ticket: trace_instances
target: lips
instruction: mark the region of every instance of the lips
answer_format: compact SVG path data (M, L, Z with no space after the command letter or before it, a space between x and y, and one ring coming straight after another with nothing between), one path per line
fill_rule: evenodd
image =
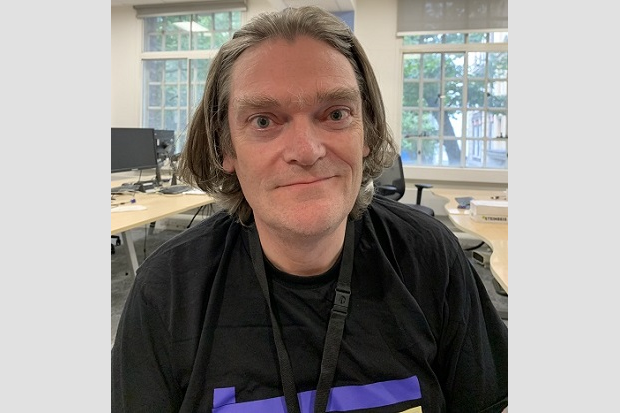
M289 182L282 184L278 185L278 187L282 187L299 186L309 185L322 182L332 178L331 176L329 177L319 178L315 178L308 180L303 180L291 182Z

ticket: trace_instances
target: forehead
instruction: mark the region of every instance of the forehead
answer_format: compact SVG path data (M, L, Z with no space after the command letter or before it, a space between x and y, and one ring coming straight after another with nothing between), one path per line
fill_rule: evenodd
M354 70L347 58L332 46L324 42L304 36L300 36L293 41L278 38L266 40L245 50L234 64L231 79L231 100L253 94L271 96L279 100L294 99L299 100L300 97L317 96L336 89L349 89L359 92Z

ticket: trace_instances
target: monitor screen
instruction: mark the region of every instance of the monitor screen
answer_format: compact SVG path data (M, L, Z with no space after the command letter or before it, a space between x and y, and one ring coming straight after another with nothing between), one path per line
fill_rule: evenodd
M158 169L158 164L156 148L156 142L153 128L119 128L111 127L111 172L121 172L133 170L140 170L154 168Z

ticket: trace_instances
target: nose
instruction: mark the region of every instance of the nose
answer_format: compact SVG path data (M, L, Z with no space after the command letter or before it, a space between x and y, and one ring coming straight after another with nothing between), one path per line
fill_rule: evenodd
M294 162L303 165L312 165L319 159L326 155L326 149L322 140L322 134L325 133L321 128L310 119L302 118L294 118L288 124L284 141L285 141L284 157L287 162Z

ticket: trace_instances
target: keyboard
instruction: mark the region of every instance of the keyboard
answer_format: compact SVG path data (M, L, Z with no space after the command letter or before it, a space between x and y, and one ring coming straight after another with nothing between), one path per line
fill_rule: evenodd
M161 188L160 192L163 194L177 194L181 193L186 192L192 189L192 187L187 185L172 185L170 186Z
M114 187L111 188L111 193L114 194L114 193L118 194L128 192L135 192L139 190L140 186L140 185L129 184L125 184L120 186Z

